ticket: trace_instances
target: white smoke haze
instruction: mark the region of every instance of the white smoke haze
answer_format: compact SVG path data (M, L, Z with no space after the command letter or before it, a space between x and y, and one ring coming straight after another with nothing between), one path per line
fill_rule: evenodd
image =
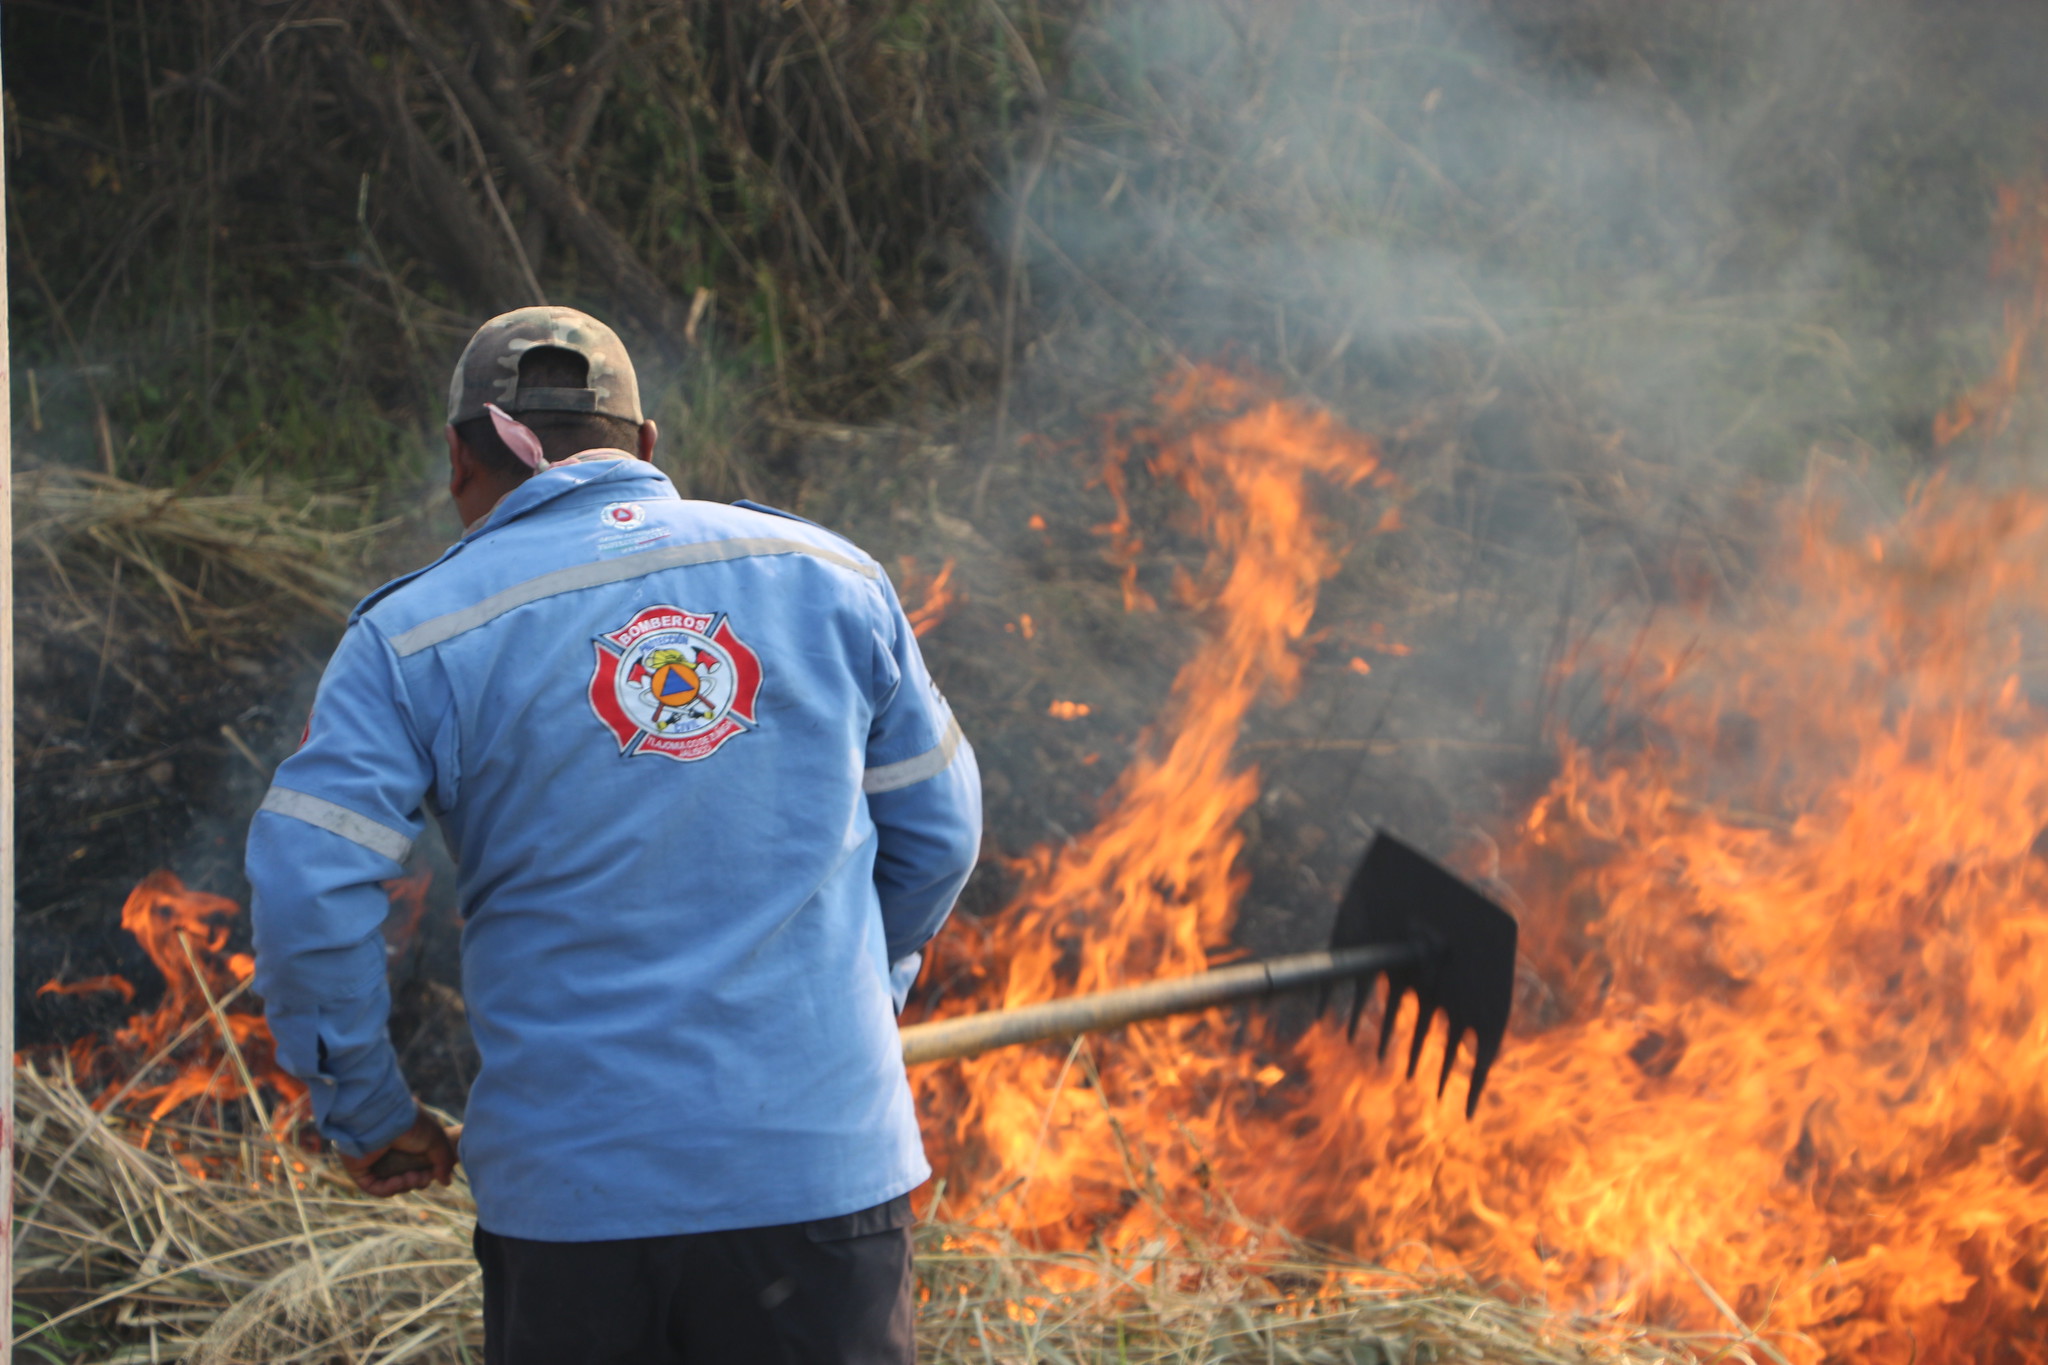
M1991 189L2027 169L2016 107L2042 24L2007 7L1802 2L1727 6L1129 3L1105 6L1064 34L1045 140L1025 148L990 213L990 239L1020 245L1019 308L1037 327L1013 378L1005 437L1042 427L1072 434L1066 412L1128 410L1175 363L1210 360L1259 372L1384 441L1408 502L1410 532L1353 559L1323 594L1321 624L1379 611L1417 652L1361 680L1316 672L1299 702L1271 721L1282 733L1400 746L1397 754L1264 755L1269 785L1347 794L1357 809L1321 872L1336 876L1361 837L1356 819L1388 820L1444 854L1465 850L1545 773L1545 725L1608 722L1591 692L1549 682L1558 649L1597 620L1654 606L1682 549L1709 557L1737 584L1748 570L1760 499L1821 467L1850 469L1882 507L1927 466L1931 415L1992 362L2001 296L1987 281ZM1043 458L998 451L987 504L1055 505L1066 492ZM1153 651L1140 649L1128 721L1164 694ZM1362 510L1334 497L1326 511L1359 544ZM1144 570L1163 602L1174 557L1162 554ZM1012 550L1005 506L977 523Z
M1547 6L1299 4L1236 6L1200 4L1128 5L1073 35L1053 153L1033 196L1027 243L1034 303L1044 315L1116 329L1138 321L1187 354L1236 347L1291 381L1339 396L1454 339L1493 341L1468 349L1506 378L1523 369L1574 371L1650 430L1634 439L1699 452L1737 450L1763 462L1807 432L1869 419L1877 348L1897 340L1854 308L1924 292L1933 278L1871 289L1883 253L1916 252L1920 275L1981 280L1988 195L1982 145L1988 89L1946 67L1953 50L1913 48L1913 13L1899 5L1660 6L1638 19L1641 46L1620 26L1575 60L1543 51L1563 37L1509 22ZM1769 397L1753 435L1729 428L1760 395ZM1802 364L1842 370L1835 384L1798 384ZM1984 310L1954 321L1996 322Z

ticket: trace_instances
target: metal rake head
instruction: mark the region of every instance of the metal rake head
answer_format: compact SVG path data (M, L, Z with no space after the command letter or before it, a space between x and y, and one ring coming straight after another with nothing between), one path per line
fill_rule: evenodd
M1384 1060L1402 998L1412 993L1419 1003L1406 1074L1413 1078L1436 1013L1445 1014L1447 1031L1438 1095L1446 1088L1462 1038L1470 1031L1476 1044L1465 1109L1468 1119L1476 1110L1488 1074L1503 1041L1512 1004L1518 931L1514 917L1468 884L1390 834L1378 832L1355 871L1339 908L1330 948L1411 945L1422 951L1413 962L1382 969L1389 983L1377 1054ZM1348 1028L1353 1036L1371 989L1371 972L1355 984Z

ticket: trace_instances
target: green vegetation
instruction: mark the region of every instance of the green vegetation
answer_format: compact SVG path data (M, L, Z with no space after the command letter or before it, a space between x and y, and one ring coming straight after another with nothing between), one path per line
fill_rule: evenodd
M664 408L688 433L678 467L714 492L747 477L786 482L801 461L759 423L771 411L859 424L983 411L1050 350L1059 399L1074 400L1071 350L1116 356L1119 383L1173 355L1234 351L1343 406L1385 387L1441 384L1439 366L1500 360L1605 387L1619 412L1639 416L1615 381L1654 396L1657 433L1674 445L1714 441L1779 466L1815 437L1911 443L1935 407L1985 362L1981 281L1990 185L2025 171L2029 135L2013 24L1985 12L1937 22L1909 5L1800 6L1568 4L1524 15L1380 0L1237 10L1076 0L903 0L863 7L626 0L512 6L333 3L290 19L253 0L205 0L188 14L47 0L8 11L18 412L25 455L156 484L258 471L331 485L401 487L431 458L446 361L477 318L542 294L617 316L654 363ZM1006 425L1042 426L1053 393Z
M40 394L18 393L28 452L148 481L178 478L214 461L224 443L249 438L222 475L266 466L310 479L389 483L418 469L435 428L448 358L480 316L543 296L616 315L669 379L675 415L760 399L857 418L891 412L908 394L894 367L971 392L975 382L941 337L974 288L976 207L988 184L979 159L1001 140L1005 51L990 7L956 3L893 4L861 17L848 7L614 3L521 7L351 4L289 19L264 4L210 0L189 13L56 4L9 10L18 369L37 372Z

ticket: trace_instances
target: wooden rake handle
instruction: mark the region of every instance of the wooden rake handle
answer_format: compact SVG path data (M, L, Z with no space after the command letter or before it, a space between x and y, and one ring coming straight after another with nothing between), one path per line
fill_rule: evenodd
M911 1025L901 1030L904 1061L910 1065L976 1055L1003 1047L1110 1029L1135 1022L1200 1011L1224 1003L1295 988L1369 976L1421 960L1428 951L1417 944L1352 947L1271 958L1197 974L1037 1004Z

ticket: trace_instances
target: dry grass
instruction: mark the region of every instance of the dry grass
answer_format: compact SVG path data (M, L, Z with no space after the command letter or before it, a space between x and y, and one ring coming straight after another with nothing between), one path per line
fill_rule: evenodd
M18 1068L17 1295L32 1311L20 1321L19 1359L115 1362L429 1362L446 1365L480 1359L479 1282L468 1244L473 1211L466 1186L382 1202L358 1196L330 1163L260 1137L262 1125L228 1113L220 1126L161 1125L147 1150L135 1145L141 1125L98 1113L67 1077ZM1208 1252L1191 1236L1121 1255L1030 1252L999 1233L932 1224L920 1228L921 1358L927 1362L1137 1365L1305 1362L1353 1365L1469 1360L1578 1365L1751 1359L1739 1339L1676 1338L1597 1319L1564 1317L1495 1300L1470 1283L1399 1275L1310 1256Z
M361 498L307 493L287 499L257 488L196 495L190 488L155 489L103 474L47 467L24 475L15 488L17 531L22 551L40 556L64 597L87 624L102 615L86 599L110 591L154 596L156 612L169 610L189 638L282 599L339 621L361 582L360 549L380 527L361 525Z
M136 1147L137 1126L99 1114L69 1080L17 1068L17 1295L49 1315L18 1342L18 1351L50 1336L65 1342L54 1358L105 1361L286 1362L343 1360L472 1360L478 1287L469 1246L466 1190L380 1202L360 1197L333 1164L268 1141L253 1122L244 1132L165 1124L148 1150ZM109 1354L70 1355L88 1341ZM294 1183L282 1178L287 1163L305 1174Z

